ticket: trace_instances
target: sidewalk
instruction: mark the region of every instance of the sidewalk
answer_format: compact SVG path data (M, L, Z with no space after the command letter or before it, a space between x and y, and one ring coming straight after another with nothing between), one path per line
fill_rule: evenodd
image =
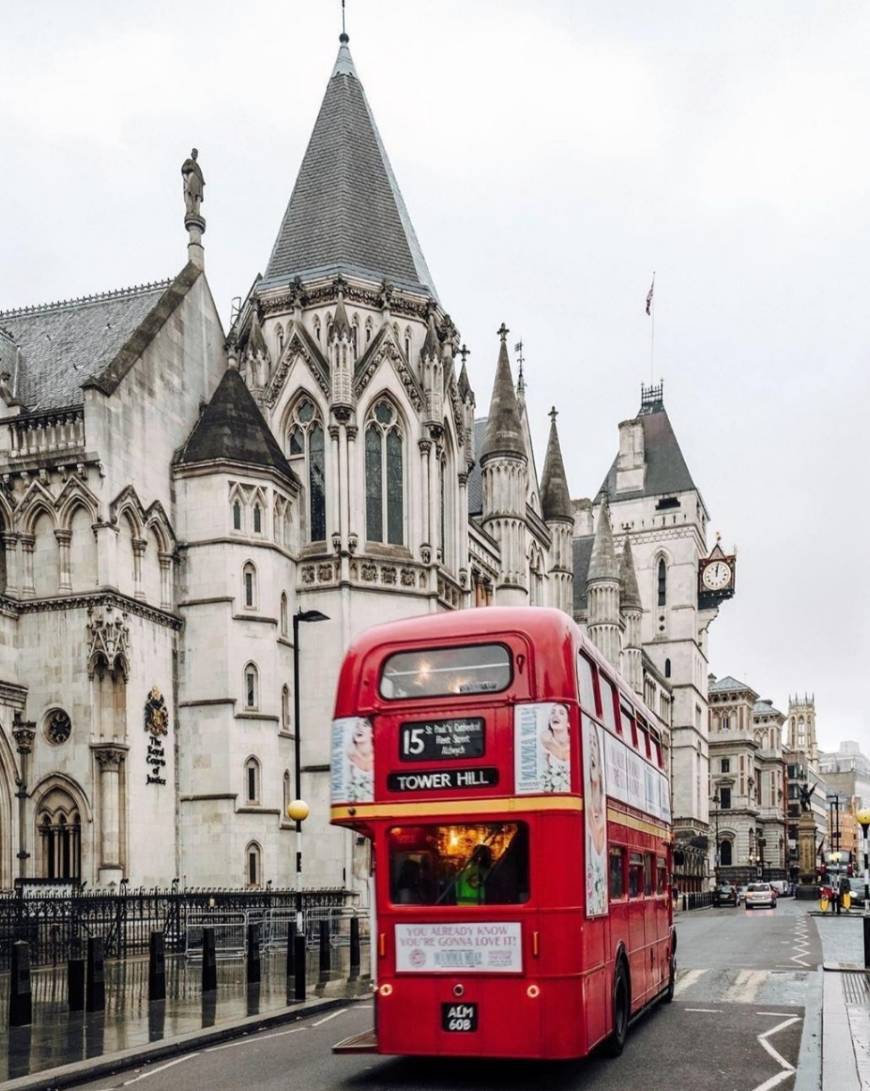
M813 916L822 945L824 967L822 1024L823 1032L823 1088L834 1088L838 1091L870 1091L870 973L863 969L863 927L861 916Z

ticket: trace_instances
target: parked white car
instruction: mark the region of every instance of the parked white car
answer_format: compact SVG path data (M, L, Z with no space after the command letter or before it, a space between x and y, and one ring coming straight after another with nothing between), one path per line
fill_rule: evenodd
M774 909L776 906L776 893L769 882L757 882L748 884L745 897L745 907L747 911L754 908L761 907Z

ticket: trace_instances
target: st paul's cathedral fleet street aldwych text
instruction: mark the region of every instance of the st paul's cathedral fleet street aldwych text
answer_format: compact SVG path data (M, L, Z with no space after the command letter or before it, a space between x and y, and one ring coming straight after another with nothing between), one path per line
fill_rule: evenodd
M338 665L352 637L372 624L431 611L509 604L551 605L573 615L655 712L671 766L679 886L700 889L708 828L707 632L721 601L733 591L734 559L707 545L708 512L674 435L659 386L644 387L638 414L618 425L618 452L593 499L572 499L553 412L542 475L538 479L521 374L514 378L504 324L492 342L497 372L485 416L478 416L462 339L439 298L344 36L272 253L225 334L204 272L203 168L194 151L181 168L189 255L174 279L79 299L0 312L0 632L0 889L19 877L168 887L176 876L198 886L291 885L295 830L286 816L294 768L293 615L297 610L320 610L330 621L307 629L300 643L303 794L309 805L305 885L358 886L367 874L363 845L328 824L329 728Z

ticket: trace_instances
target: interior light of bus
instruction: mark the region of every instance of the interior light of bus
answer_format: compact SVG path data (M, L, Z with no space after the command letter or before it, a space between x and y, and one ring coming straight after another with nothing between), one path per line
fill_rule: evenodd
M378 944L378 953L381 958L385 957L385 933L381 932L379 935Z
M393 986L389 983L384 983L379 987L379 992L382 997L388 997L392 994L393 990Z
M539 944L539 932L534 930L532 937L532 949L533 957L537 958L540 957Z
M534 984L530 984L527 989L527 996L532 999L537 998L540 994L540 987Z

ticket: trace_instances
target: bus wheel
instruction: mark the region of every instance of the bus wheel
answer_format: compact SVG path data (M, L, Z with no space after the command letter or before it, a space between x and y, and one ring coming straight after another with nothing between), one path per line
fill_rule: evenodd
M669 961L669 971L668 986L663 998L666 1003L669 1003L673 1000L675 991L675 982L677 966L676 961L676 955L672 951Z
M611 1035L605 1042L605 1054L610 1057L618 1057L623 1051L627 1035L630 1009L630 995L628 974L624 960L620 960L616 967L613 990L613 1030Z

